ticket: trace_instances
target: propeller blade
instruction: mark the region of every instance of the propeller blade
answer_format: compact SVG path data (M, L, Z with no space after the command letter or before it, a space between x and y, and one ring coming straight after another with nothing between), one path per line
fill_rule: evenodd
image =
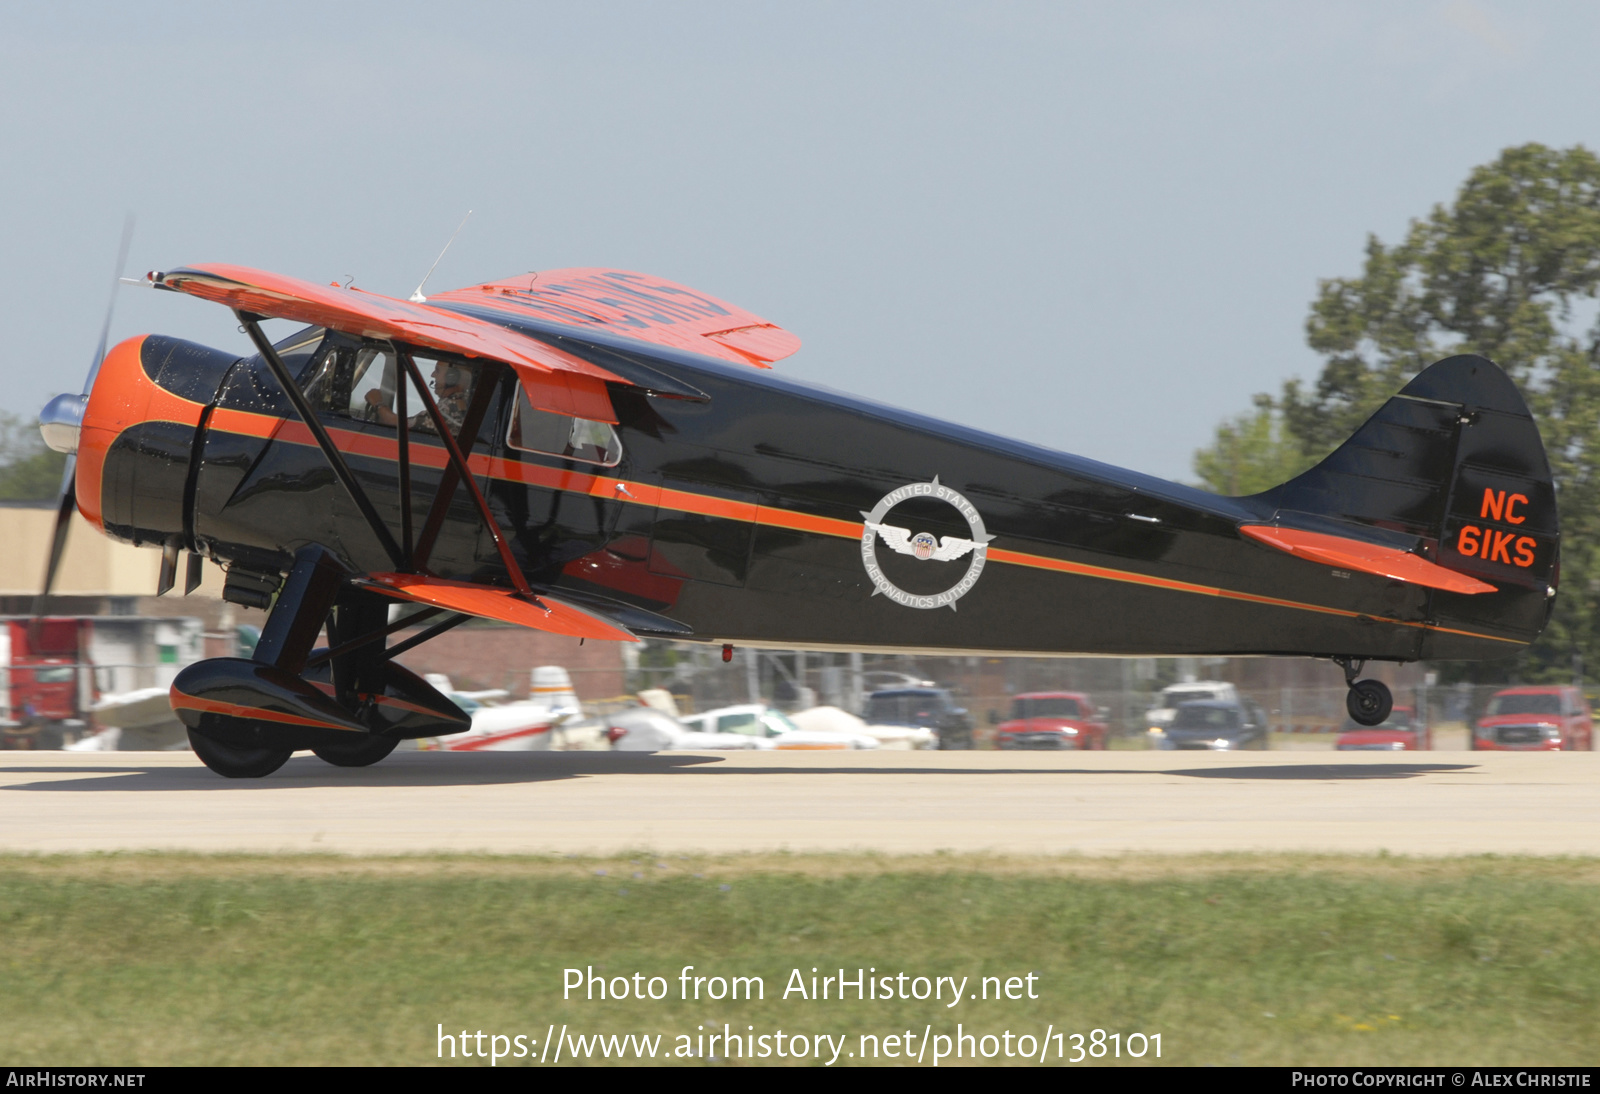
M130 248L135 222L134 214L130 211L126 216L117 261L116 271L112 281L111 292L96 351L82 391L85 396L89 393L105 356L112 321L117 290L121 282Z
M68 454L58 497L57 512L42 590L34 602L34 619L42 616L64 553L72 515L76 507L75 486L76 452ZM135 221L134 214L129 210L125 219L110 296L94 358L82 390L84 397L89 394L105 356L117 292L130 250Z
M35 615L42 614L43 600L49 595L65 549L67 534L73 512L76 506L74 477L76 456L72 454L67 456L62 485L58 501L57 512L42 590L35 606Z

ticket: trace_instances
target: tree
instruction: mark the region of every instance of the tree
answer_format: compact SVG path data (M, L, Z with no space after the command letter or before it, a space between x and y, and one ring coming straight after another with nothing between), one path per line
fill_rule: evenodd
M60 487L66 457L45 447L36 421L0 410L0 501L25 501L48 500L56 497Z
M1600 326L1600 159L1581 146L1560 150L1530 143L1504 150L1494 162L1473 169L1451 205L1437 205L1425 219L1413 221L1403 241L1390 247L1369 236L1361 276L1322 281L1306 322L1308 344L1325 359L1320 374L1310 387L1292 379L1277 397L1257 396L1257 418L1269 407L1307 465L1320 459L1350 435L1379 405L1426 365L1453 352L1479 353L1497 362L1517 380L1535 413L1550 457L1562 518L1562 590L1550 628L1514 669L1528 679L1557 679L1571 672L1575 655L1600 666L1600 635L1594 619L1600 600ZM1211 470L1227 457L1223 426L1214 445L1196 454L1195 468L1208 488L1221 489Z
M1314 462L1306 458L1299 440L1287 431L1284 419L1271 397L1263 394L1254 397L1255 410L1228 420L1218 426L1213 445L1195 453L1194 468L1204 488L1220 494L1239 496L1261 492L1279 484L1307 469Z

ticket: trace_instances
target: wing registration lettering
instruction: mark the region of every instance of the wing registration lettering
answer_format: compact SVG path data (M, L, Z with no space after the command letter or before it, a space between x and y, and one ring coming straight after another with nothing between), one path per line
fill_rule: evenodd
M654 276L613 269L579 268L547 271L436 294L428 299L446 307L453 305L517 315L580 327L597 326L628 337L763 368L798 351L801 342L794 334L739 307L690 288Z

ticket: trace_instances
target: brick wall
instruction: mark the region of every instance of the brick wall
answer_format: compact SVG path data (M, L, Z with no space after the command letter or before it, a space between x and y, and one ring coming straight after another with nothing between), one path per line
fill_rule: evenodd
M625 680L619 643L592 641L580 646L578 640L518 627L466 625L446 633L399 657L400 662L417 673L439 672L448 675L456 687L465 691L504 687L518 697L527 696L532 668L542 665L558 665L568 670L580 700L591 701L623 695ZM413 631L402 631L391 639L391 645L411 635Z

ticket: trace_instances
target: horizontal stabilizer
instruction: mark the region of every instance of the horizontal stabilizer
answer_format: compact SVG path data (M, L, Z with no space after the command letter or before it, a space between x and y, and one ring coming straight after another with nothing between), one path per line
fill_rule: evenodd
M413 574L389 573L371 573L356 582L375 593L481 618L490 619L571 637L630 642L640 641L630 631L590 611L541 592L536 604L522 598L513 590Z
M1426 587L1464 594L1490 593L1497 591L1494 586L1436 564L1416 555L1396 548L1344 537L1270 525L1245 525L1240 528L1241 533L1259 542L1294 555L1337 568L1373 574Z

